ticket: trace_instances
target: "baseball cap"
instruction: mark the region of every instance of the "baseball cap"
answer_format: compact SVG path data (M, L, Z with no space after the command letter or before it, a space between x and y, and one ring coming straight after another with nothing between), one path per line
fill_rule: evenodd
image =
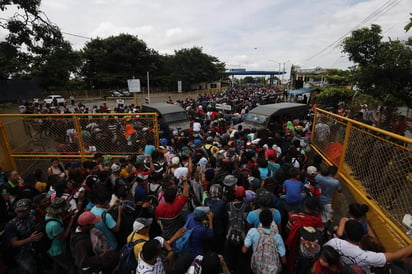
M89 211L84 211L78 218L78 224L83 226L84 225L92 224L96 224L100 221L101 217L97 215L96 215Z
M25 198L17 201L15 207L15 212L25 211L30 209L32 205L32 201L29 199Z
M160 140L160 144L165 145L169 144L168 143L168 139L164 138L161 138Z
M111 171L114 173L120 171L121 167L120 164L116 163L113 163L111 166Z
M314 166L311 166L307 167L307 175L311 176L315 176L317 173L317 168Z
M194 146L198 146L202 144L202 141L199 139L195 139L193 144Z
M209 211L210 213L210 208L206 206L199 206L195 208L193 212L193 217L194 219L200 221Z
M235 192L235 196L239 198L245 197L245 188L242 186L240 186L236 188Z
M136 232L138 232L144 228L150 226L152 224L153 220L152 218L144 218L140 217L136 219L133 224L133 230Z

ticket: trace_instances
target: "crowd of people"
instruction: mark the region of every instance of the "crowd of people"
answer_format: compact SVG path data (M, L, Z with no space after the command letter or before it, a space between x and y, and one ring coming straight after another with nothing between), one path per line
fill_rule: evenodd
M343 190L336 176L338 167L325 165L320 157L311 154L307 146L310 127L310 118L284 121L281 128L260 130L244 128L233 123L234 113L245 113L256 105L254 91L246 89L227 92L223 96L209 95L180 102L187 111L192 121L192 128L186 132L177 132L161 124L160 146L156 148L152 139L146 142L141 155L134 155L116 158L96 152L92 161L71 160L63 163L53 158L47 170L38 169L21 178L17 170L5 172L0 186L1 262L0 273L241 273L387 273L395 268L390 263L412 255L412 245L395 252L386 252L365 220L368 206L355 203L349 206L348 216L336 221L333 206L333 196ZM216 104L225 102L233 106L233 114L216 111ZM132 117L125 124L133 128Z

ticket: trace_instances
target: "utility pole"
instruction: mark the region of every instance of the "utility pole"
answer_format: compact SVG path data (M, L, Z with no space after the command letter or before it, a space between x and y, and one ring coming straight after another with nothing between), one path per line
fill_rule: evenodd
M147 87L148 101L150 104L150 85L149 72L147 72Z

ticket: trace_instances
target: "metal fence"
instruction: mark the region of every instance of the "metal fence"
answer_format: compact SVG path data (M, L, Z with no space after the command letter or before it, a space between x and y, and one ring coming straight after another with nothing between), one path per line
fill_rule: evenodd
M57 114L53 115L21 114L6 114L0 115L0 132L2 141L1 148L3 156L1 163L3 169L10 168L17 169L21 172L32 166L34 162L48 161L52 158L67 159L85 159L91 157L97 152L118 157L135 154L142 154L147 143L152 141L154 145L159 146L159 133L157 113L111 114ZM125 133L127 129L134 133L129 135Z
M356 200L369 206L370 210L367 215L369 221L376 234L388 250L395 250L412 242L410 238L406 235L407 229L401 222L404 215L412 212L412 140L338 115L316 108L312 134L312 146L326 161L339 167L339 175L349 189Z

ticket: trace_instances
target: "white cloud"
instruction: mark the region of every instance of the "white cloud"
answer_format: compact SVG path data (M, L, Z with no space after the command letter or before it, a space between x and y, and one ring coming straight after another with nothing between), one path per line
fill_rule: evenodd
M99 37L128 33L138 36L146 42L148 46L162 53L170 54L174 51L185 47L199 46L207 53L215 56L229 65L238 65L251 69L274 69L279 66L269 60L283 63L290 59L286 66L293 64L301 64L306 67L322 66L326 67L333 66L344 68L350 65L347 59L341 57L341 49L335 46L327 47L346 33L384 4L387 0L320 0L316 1L306 0L294 1L292 5L288 0L258 0L253 2L245 0L212 0L204 1L182 0L177 1L159 0L155 1L131 0L42 0L42 8L51 20L61 27L63 31L84 36ZM412 5L412 1L400 0L392 9L382 12L381 16L363 25L368 26L373 23L381 24L384 36L403 39L407 37L402 28L407 23ZM81 48L86 40L66 35L76 48ZM312 58L317 52L323 52Z

